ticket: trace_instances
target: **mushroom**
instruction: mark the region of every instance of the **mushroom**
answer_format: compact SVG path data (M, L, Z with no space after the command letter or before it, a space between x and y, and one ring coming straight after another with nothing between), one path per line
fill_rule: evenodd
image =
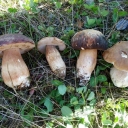
M83 85L86 81L90 80L91 74L95 67L97 62L97 50L103 50L107 49L108 45L107 41L106 40L104 35L99 31L92 29L86 29L88 30L83 30L79 32L76 33L73 37L71 41L72 45L73 48L79 50L80 50L80 54L78 58L76 67L77 71L77 78L80 78L80 85Z
M114 45L110 48L106 50L103 52L103 56L104 60L108 62L113 64L114 66L115 67L111 68L110 72L110 76L115 86L120 87L127 87L128 85L128 41L123 41L119 42Z
M42 38L38 43L37 47L38 49L41 53L46 55L46 58L52 71L59 77L63 79L65 78L66 74L66 66L60 54L56 48L57 45L60 51L62 51L66 48L65 43L61 40L56 37L44 37L46 38Z
M34 41L29 38L23 35L19 34L5 34L1 36L0 37L0 57L2 57L2 77L5 84L10 87L14 89L14 91L19 88L26 87L30 86L30 82L29 78L30 74L28 68L25 63L21 55L22 54L30 50L35 47Z
M115 86L118 87L125 88L123 87L128 87L128 72L119 70L117 68L113 67L112 67L110 71L110 73L111 79Z

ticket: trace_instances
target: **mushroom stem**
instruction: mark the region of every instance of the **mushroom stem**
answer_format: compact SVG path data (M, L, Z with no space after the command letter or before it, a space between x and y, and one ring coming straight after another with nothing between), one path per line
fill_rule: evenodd
M114 67L112 69L111 67L110 73L111 79L113 83L116 87L125 88L123 87L128 87L128 72L124 71L122 71Z
M86 81L90 79L91 74L94 69L96 65L97 59L97 49L88 49L84 50L81 50L80 53L79 57L77 61L77 68L76 66L77 70L77 78L80 78L80 83L81 85L85 83Z
M15 89L23 87L26 87L30 85L30 81L29 78L30 74L28 69L20 53L20 52L19 48L12 48L14 49L10 49L3 51L2 66L2 77L4 81L4 83L15 90Z
M63 60L62 59L61 55L60 54L56 48L56 47L51 45L47 45L46 48L46 58L52 71L58 76L63 79L65 78L66 74L66 66Z

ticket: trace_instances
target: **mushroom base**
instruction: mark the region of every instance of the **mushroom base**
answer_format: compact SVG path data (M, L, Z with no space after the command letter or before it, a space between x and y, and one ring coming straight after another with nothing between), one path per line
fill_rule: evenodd
M12 48L14 49L9 49L4 51L3 53L2 64L2 77L4 81L5 84L10 87L14 89L14 90L18 88L26 87L30 86L30 80L29 78L30 74L28 69L22 57L18 48Z
M110 73L111 79L114 85L117 87L121 88L128 87L128 72L123 71L119 70L114 67L112 69L111 67Z
M60 53L58 51L55 46L49 45L47 45L46 48L46 58L48 62L51 69L55 74L56 75L61 78L64 79L66 75L66 66L64 62L61 57Z
M83 84L87 82L86 81L90 80L91 74L94 69L96 65L97 59L97 50L95 49L89 49L85 50L81 50L80 53L79 57L77 61L77 68L76 66L77 70L77 78L80 78L80 85L85 85Z

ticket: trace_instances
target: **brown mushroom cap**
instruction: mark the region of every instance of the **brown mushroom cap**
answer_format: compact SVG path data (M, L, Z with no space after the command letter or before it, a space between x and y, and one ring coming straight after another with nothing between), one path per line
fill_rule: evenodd
M46 45L58 46L60 51L63 51L66 47L65 43L61 40L56 37L44 37L46 38L42 38L38 43L37 47L40 52L44 54L45 54L45 49Z
M106 40L104 35L99 31L92 29L85 29L87 30L83 30L81 31L76 33L73 37L71 41L72 45L73 48L79 50L90 49L94 49L103 50L107 49L108 45L108 42Z
M31 39L21 34L5 34L1 36L0 37L0 56L2 56L2 51L6 50L10 48L19 48L19 49L21 53L22 54L30 50L35 47L34 41Z
M122 41L115 44L115 45L108 49L104 51L103 56L104 60L108 62L113 64L115 68L116 68L123 71L128 71L128 41Z

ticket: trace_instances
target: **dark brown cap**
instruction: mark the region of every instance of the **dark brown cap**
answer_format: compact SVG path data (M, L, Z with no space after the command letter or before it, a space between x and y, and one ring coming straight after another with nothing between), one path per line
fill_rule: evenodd
M107 49L108 45L108 42L106 40L104 35L99 31L92 29L87 29L76 33L73 37L71 41L72 45L73 48L79 50L90 49L94 49L103 50Z
M35 44L33 40L21 34L5 34L1 36L0 37L0 53L2 56L2 51L12 48L19 48L19 49L21 53L21 54L26 52L30 50L35 47Z
M123 41L119 42L114 45L110 48L104 51L103 56L104 60L108 62L113 64L115 68L116 68L123 71L128 71L128 41Z
M46 38L42 38L38 43L37 47L38 49L41 53L45 54L45 49L46 45L58 46L60 51L63 51L66 47L65 43L63 43L65 42L60 39L56 37L44 37Z

